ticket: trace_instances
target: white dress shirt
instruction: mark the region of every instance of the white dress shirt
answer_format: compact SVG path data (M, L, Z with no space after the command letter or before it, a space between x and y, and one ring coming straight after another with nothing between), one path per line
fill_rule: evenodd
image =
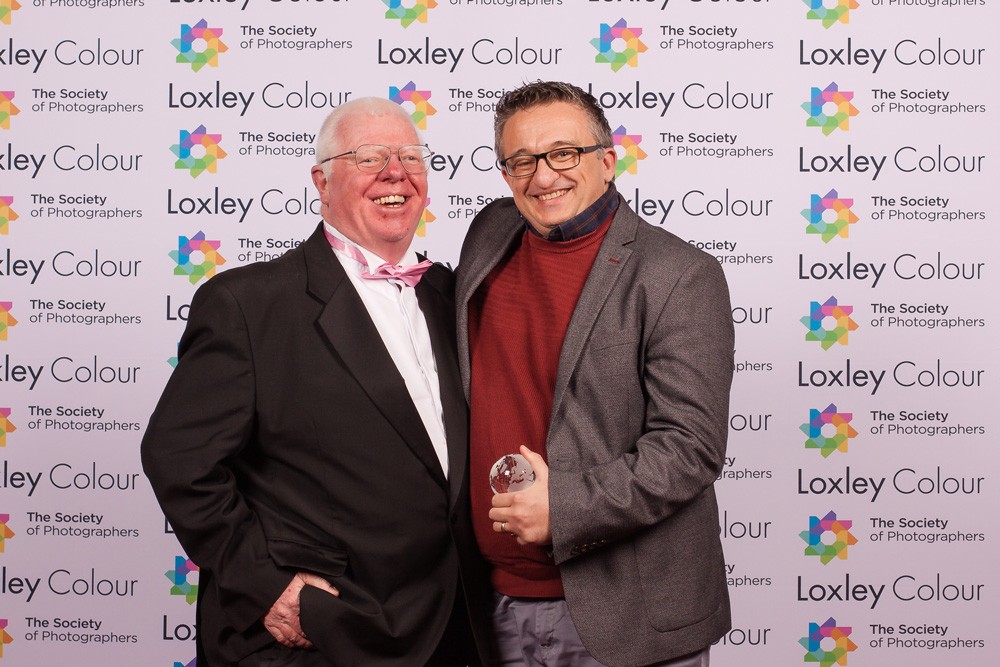
M342 265L364 304L403 380L431 441L445 476L448 476L448 457L438 376L426 320L418 305L415 289L397 280L374 280L361 278L363 266L346 254L331 248ZM372 271L387 261L350 241L334 227L324 222L326 231L361 252ZM409 251L403 256L413 258L414 254Z

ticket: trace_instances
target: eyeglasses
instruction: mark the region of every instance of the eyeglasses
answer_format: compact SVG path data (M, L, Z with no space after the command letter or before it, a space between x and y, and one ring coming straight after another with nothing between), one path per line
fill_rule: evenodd
M567 146L536 154L518 154L497 162L498 166L509 176L515 178L521 178L531 176L536 172L539 159L543 158L550 169L557 171L567 170L575 167L580 164L582 154L602 149L607 147L600 145L593 145L584 147L574 146Z
M403 169L409 173L421 173L427 171L429 158L434 154L426 145L406 145L394 150L385 145L371 144L359 145L356 150L346 152L323 159L317 164L322 164L331 160L352 156L359 171L367 173L379 173L387 166L392 155L396 154Z

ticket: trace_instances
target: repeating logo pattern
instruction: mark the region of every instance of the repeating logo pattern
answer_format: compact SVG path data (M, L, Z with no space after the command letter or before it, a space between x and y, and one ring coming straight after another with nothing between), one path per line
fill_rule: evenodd
M403 107L405 103L412 104L414 110L410 114L411 118L418 129L427 130L427 118L438 112L428 101L431 96L431 90L417 90L414 82L410 81L401 88L390 86L389 91L389 99Z
M12 20L12 13L22 7L16 0L0 0L0 23L6 25L10 25ZM2 646L0 646L0 655L2 655Z
M7 235L9 231L9 223L18 219L19 215L11 207L14 201L14 196L0 196L0 235Z
M399 20L403 29L415 22L427 23L429 10L438 6L436 0L417 0L412 7L405 7L402 0L382 0L388 8L385 14L385 19L395 20Z
M615 25L601 24L600 29L600 36L591 40L591 44L597 49L598 53L595 57L595 63L605 63L611 66L612 71L617 72L625 66L638 67L638 55L649 49L639 38L643 31L640 27L629 27L624 19L620 19ZM617 39L624 43L624 48L620 51L615 48Z
M17 430L16 426L9 418L13 409L6 407L4 408L0 408L0 447L6 447L6 436L10 433L12 433Z
M847 655L857 649L857 645L849 638L853 628L849 626L838 626L836 621L832 616L821 625L814 623L809 623L808 635L798 641L808 651L803 658L804 663L819 663L819 667L832 667L836 665L844 666L848 665ZM822 649L821 642L825 639L832 639L835 647L831 650Z
M11 327L15 326L19 323L10 312L10 311L14 303L7 301L9 302L0 302L0 341L4 341L8 340L8 334Z
M849 441L857 436L858 432L851 425L854 413L839 412L836 405L832 403L822 411L815 409L810 409L808 422L800 426L800 430L807 435L808 439L805 443L805 449L818 449L823 457L827 458L836 451L847 453ZM835 433L828 436L823 433L823 429L835 428Z
M178 236L178 249L169 253L170 258L174 260L177 265L174 269L173 274L187 276L191 284L194 285L204 278L212 278L216 273L216 268L227 261L218 251L222 243L217 240L206 240L204 232L200 231L192 237ZM196 253L200 253L203 261L197 262L192 258Z
M852 525L852 520L838 520L836 513L831 511L821 519L815 516L809 516L809 529L800 533L800 537L805 541L807 545L804 551L805 556L818 556L824 566L836 558L843 560L848 560L848 547L857 543L858 539L849 532ZM831 533L835 539L832 544L823 543L823 536L827 533Z
M849 118L859 115L859 111L851 101L855 94L851 91L840 91L837 82L831 82L824 90L812 86L809 101L805 102L800 106L810 115L806 122L806 127L819 127L827 137L837 130L849 131ZM826 113L828 104L834 105L837 109L831 114Z
M436 216L426 207L430 205L431 199L428 197L425 202L425 207L422 213L416 229L416 235L422 238L425 238L427 233L427 224L434 222L436 220Z
M0 553L4 553L5 549L5 542L11 538L15 537L15 533L11 530L7 524L10 520L10 514L0 514Z
M5 130L10 129L10 118L20 113L20 110L12 101L15 96L15 91L0 91L0 128Z
M828 243L836 237L849 238L849 226L856 223L859 219L850 208L854 203L853 198L841 198L836 189L831 189L826 195L810 194L810 207L801 211L801 215L808 221L805 233L819 235L824 242ZM833 211L836 215L836 219L832 221L825 220L826 211Z
M189 605L193 605L197 600L198 588L198 584L192 584L186 580L190 574L199 572L199 567L192 561L181 556L176 556L174 569L164 573L167 578L171 582L170 595L183 596Z
M196 667L196 658L192 658L186 665L179 661L174 661L173 667Z
M858 0L836 0L836 6L831 8L827 8L824 3L825 0L802 0L809 8L806 18L810 20L817 20L821 22L824 27L828 29L836 23L849 24L849 18L850 10L857 9L859 6Z
M227 158L227 154L221 147L222 134L209 134L204 125L200 125L192 132L184 130L179 130L179 143L171 146L171 150L178 158L175 162L175 169L182 170L188 170L194 179L206 171L213 174L217 173L218 161Z
M621 147L622 151L619 155L618 159L616 163L615 172L616 177L624 173L636 174L638 169L638 161L646 159L647 155L640 147L639 145L642 140L642 135L632 135L628 134L624 126L619 126L613 133L614 144L616 148Z
M846 305L842 306L838 304L836 297L832 296L823 304L813 301L810 306L810 315L800 318L800 322L809 329L805 336L805 341L819 342L824 350L828 350L836 344L844 346L848 345L848 333L857 329L858 325L850 316L853 311L853 306ZM828 325L832 320L832 328Z
M219 39L223 32L222 28L209 27L206 20L202 19L193 26L183 23L180 28L180 38L170 42L178 51L175 62L190 65L193 71L197 72L207 65L214 68L219 66L218 58L220 54L228 51L228 46Z

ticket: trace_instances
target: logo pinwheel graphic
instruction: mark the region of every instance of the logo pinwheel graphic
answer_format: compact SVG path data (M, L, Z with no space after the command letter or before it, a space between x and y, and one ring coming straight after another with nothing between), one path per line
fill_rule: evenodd
M624 126L619 126L613 133L613 139L615 147L622 147L622 152L617 160L615 170L615 176L617 177L624 173L637 174L638 165L638 161L646 159L647 155L639 146L642 139L642 135L632 134L628 134Z
M14 423L9 420L12 410L11 408L8 407L4 408L0 408L0 447L6 447L6 436L11 433L17 430L17 428Z
M430 203L431 199L428 197L425 202L425 207L421 215L415 234L422 238L426 237L427 231L427 225L435 221L436 217L427 207Z
M427 130L427 117L437 114L437 110L428 102L432 92L428 90L417 90L414 82L410 81L401 88L393 86L389 87L389 99L403 107L406 102L412 104L414 110L410 114L411 118L418 129Z
M15 96L15 91L0 91L0 128L5 130L10 129L10 119L20 113L20 110L12 101Z
M824 350L828 350L836 344L844 346L848 345L848 332L856 330L859 326L850 316L853 311L853 306L843 305L838 304L836 297L831 296L823 305L818 302L811 302L810 315L800 318L801 323L809 329L805 336L806 341L819 342Z
M626 65L634 68L638 66L638 54L645 52L649 49L639 38L643 32L642 28L628 26L624 19L620 19L615 25L601 24L600 29L600 36L591 40L591 44L597 49L598 53L595 57L595 63L608 63L611 67L612 71L617 72ZM615 46L624 45L623 50L616 50Z
M222 28L209 27L206 20L202 19L193 26L186 24L182 24L180 30L180 38L172 40L171 44L179 51L174 62L190 65L193 71L197 72L207 65L214 68L219 66L218 55L227 51L229 47L219 39L223 32Z
M847 453L849 441L857 436L859 432L851 426L853 413L839 412L836 405L832 403L822 411L815 409L810 409L808 422L799 426L800 430L809 437L805 443L805 449L818 449L823 457L827 458L836 451Z
M188 170L193 179L206 172L217 174L218 162L228 155L221 147L222 134L209 134L204 125L200 125L192 132L184 130L179 130L179 143L172 145L170 150L178 157L174 165L176 170Z
M181 556L176 556L174 569L164 573L164 576L171 582L170 595L179 596L183 596L189 605L193 605L197 601L198 589L198 584L192 584L187 580L189 575L199 572L199 567L192 561Z
M15 537L16 533L12 530L11 530L7 524L10 520L10 514L0 514L0 553L3 553L5 548L5 541Z
M849 131L849 118L859 115L859 111L851 102L855 93L851 91L840 91L836 83L832 82L824 89L811 87L810 101L804 102L801 106L809 115L806 121L806 127L819 127L827 137L837 130ZM829 109L827 105L834 105L836 110ZM827 114L828 109L833 114Z
M801 215L809 222L806 228L806 234L820 235L823 242L828 243L836 237L849 238L849 226L856 223L859 219L851 209L854 202L853 198L841 198L836 189L831 189L826 195L810 194L810 207L801 211ZM827 211L835 214L835 219L827 220Z
M200 231L192 237L178 236L178 250L170 251L169 256L177 263L172 274L187 276L192 285L197 284L201 279L213 277L216 273L216 268L227 261L218 251L222 243L217 240L206 240L204 232ZM195 256L197 252L201 254L202 262L197 262Z
M0 196L0 235L7 235L9 231L9 223L18 219L19 215L11 207L14 201L14 196Z
M0 23L7 25L11 25L12 16L13 12L21 8L21 4L19 4L17 0L0 0ZM0 655L2 655L2 646L0 646Z
M18 321L10 312L13 306L13 302L6 301L8 302L0 302L0 341L4 341L8 340L9 329L18 324Z
M835 511L831 511L821 519L815 516L809 516L809 529L800 533L800 538L807 543L803 555L810 556L818 556L822 564L826 565L835 558L842 560L848 560L848 547L857 544L858 540L850 531L853 522L849 520L838 520ZM825 544L823 538L826 533L832 534L834 541L830 544Z
M809 623L808 635L801 638L798 642L808 651L803 658L804 663L818 663L820 667L832 667L836 665L843 667L848 665L848 654L856 650L858 646L849 638L853 628L849 626L838 626L836 620L831 617L821 625L814 623ZM833 650L825 650L821 644L826 639L833 640Z
M438 6L436 0L417 0L412 7L405 7L402 0L383 0L384 4L388 7L384 17L391 20L399 20L402 27L406 28L415 22L427 23L429 10Z
M849 16L850 10L859 8L858 0L834 0L836 4L833 8L828 8L824 5L830 0L803 0L809 9L806 16L807 20L817 20L821 22L824 28L828 29L836 23L849 24Z

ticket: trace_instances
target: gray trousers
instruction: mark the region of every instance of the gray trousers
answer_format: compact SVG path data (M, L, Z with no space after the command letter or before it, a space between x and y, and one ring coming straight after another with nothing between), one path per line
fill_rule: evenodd
M497 593L492 621L496 644L489 657L489 667L607 667L592 657L584 647L572 621L565 600L541 600L514 598ZM699 652L664 662L654 663L643 667L709 667L709 647Z

